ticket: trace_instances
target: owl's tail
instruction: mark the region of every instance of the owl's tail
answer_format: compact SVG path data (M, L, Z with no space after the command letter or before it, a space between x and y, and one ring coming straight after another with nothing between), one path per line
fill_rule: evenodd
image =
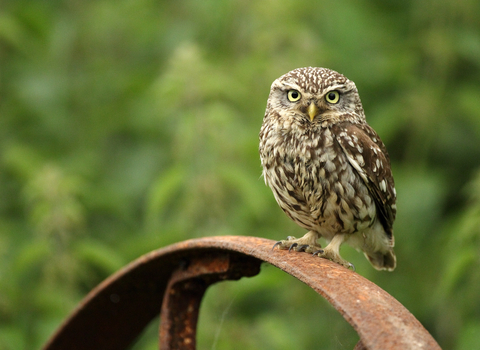
M383 270L392 271L396 268L396 257L392 248L386 252L365 253L365 255L375 269L379 270Z

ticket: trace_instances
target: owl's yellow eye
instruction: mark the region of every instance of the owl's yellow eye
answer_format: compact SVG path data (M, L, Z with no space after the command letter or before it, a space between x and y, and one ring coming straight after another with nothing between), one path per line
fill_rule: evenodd
M335 104L336 103L340 100L339 99L340 96L338 91L334 90L335 91L330 91L325 97L326 101L329 103Z
M288 99L290 102L294 102L298 101L301 97L301 95L299 91L295 90L289 90L287 95Z

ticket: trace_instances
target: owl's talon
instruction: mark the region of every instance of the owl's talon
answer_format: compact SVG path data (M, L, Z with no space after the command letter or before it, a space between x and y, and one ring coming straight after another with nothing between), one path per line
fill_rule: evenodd
M275 243L272 248L272 252L274 250L276 246L278 246L282 244L282 241L279 241Z
M289 248L288 250L289 252L293 249L298 246L298 243L293 243Z
M304 245L299 245L296 250L299 252L306 251L306 249L310 246L307 244L302 244Z
M318 250L314 252L313 253L312 255L314 256L319 254L323 254L325 252L323 251L325 250L321 249L319 250Z
M342 266L348 269L350 269L351 268L355 273L355 266L351 263L341 258L342 257L338 254L339 253L331 250L333 249L329 249L328 246L324 249L319 249L313 253L314 257L316 255L322 258L329 260Z

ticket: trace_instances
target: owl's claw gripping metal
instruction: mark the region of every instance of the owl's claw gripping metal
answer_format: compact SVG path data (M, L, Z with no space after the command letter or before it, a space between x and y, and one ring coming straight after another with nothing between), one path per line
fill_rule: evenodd
M298 243L293 243L289 248L288 250L289 252L293 249L298 246Z
M348 269L352 269L352 271L356 272L355 266L351 263L342 259L339 254L335 253L331 249L325 248L328 250L322 249L315 249L319 247L318 245L314 246L309 244L305 244L296 242L290 242L296 238L289 236L287 240L279 241L274 244L272 248L272 252L278 245L279 249L286 250L287 248L289 252L293 251L300 252L305 252L310 253L314 256L318 256L332 261L341 265Z
M315 251L312 255L327 259L345 267L345 268L349 269L351 268L354 272L356 271L355 266L351 263L341 258L339 254L336 253L330 249L328 249L328 245L325 249L320 249Z
M304 245L298 245L297 249L295 250L299 252L305 251L311 246L307 244L302 244Z
M272 248L272 252L274 250L276 246L280 246L282 243L282 241L279 241L275 243Z

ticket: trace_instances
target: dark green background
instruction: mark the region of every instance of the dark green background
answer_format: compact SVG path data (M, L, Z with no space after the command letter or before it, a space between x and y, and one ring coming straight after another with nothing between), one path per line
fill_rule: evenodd
M476 0L454 1L357 1L301 1L297 0L223 1L218 0L190 1L117 0L56 1L2 0L0 8L0 349L38 349L87 292L114 271L148 251L190 238L218 235L249 235L277 239L305 233L282 213L260 175L258 135L271 82L291 69L304 66L320 66L335 69L357 83L369 123L377 130L390 152L398 197L398 213L395 228L398 267L392 274L373 270L363 256L347 246L341 254L356 265L358 272L391 293L419 319L445 349L480 349L480 3ZM208 291L200 316L199 349L352 349L359 336L328 303L303 284L272 267L265 266L259 277L216 285ZM156 328L153 324L133 348L157 349Z

